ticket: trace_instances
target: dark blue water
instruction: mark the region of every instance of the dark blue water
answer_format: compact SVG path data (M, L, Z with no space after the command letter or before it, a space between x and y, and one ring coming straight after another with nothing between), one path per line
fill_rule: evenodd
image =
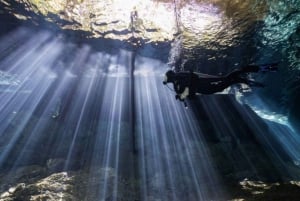
M215 35L216 41L210 39L211 35L203 36L196 42L184 34L171 44L165 45L161 49L146 45L137 48L114 41L93 40L94 45L85 39L78 41L66 34L57 35L47 29L34 28L28 25L1 31L0 46L0 187L1 200L29 200L35 196L48 196L48 200L190 200L227 200L245 196L240 181L249 181L271 183L298 180L300 176L299 165L300 161L299 112L298 102L299 98L299 1L271 1L266 4L269 8L260 19L236 18L233 24L223 24L228 33L225 39L221 37L224 30ZM198 72L217 74L224 74L247 63L260 63L279 61L279 71L275 73L255 74L251 78L266 83L265 89L250 89L242 94L237 86L218 94L207 96L199 96L196 100L187 101L188 109L184 107L183 103L176 100L174 92L162 84L163 76L172 64L178 63L177 70L185 70L192 69ZM203 12L213 11L214 15L221 16L221 12L211 5L202 8ZM251 24L251 30L243 35L237 32ZM188 24L188 19L181 19Z

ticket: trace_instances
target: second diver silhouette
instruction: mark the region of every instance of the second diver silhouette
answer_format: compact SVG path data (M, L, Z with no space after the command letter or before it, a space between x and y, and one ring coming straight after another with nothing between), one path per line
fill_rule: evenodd
M268 72L272 72L277 71L278 67L278 63L270 63L272 64L256 65L249 65L245 66L240 69L235 70L224 76L217 76L198 73L192 72L175 72L171 70L167 71L164 78L163 84L173 83L174 91L176 92L175 99L182 101L186 107L185 98L191 99L195 98L197 94L213 94L222 91L232 85L241 83L246 84L253 87L264 87L264 84L251 80L246 77L247 73Z

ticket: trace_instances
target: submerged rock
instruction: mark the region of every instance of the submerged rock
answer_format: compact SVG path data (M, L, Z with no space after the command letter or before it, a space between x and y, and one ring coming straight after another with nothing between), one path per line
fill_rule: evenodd
M60 200L69 201L78 201L87 200L91 201L100 199L103 200L111 199L122 200L138 200L138 195L135 191L130 180L125 181L117 178L117 176L114 170L110 168L92 168L94 169L69 172L63 172L53 173L47 176L40 175L40 179L35 181L30 181L30 171L27 180L22 179L23 183L18 182L22 180L17 181L8 188L1 191L0 200L3 201L17 200L28 201L37 201L41 200L54 201ZM0 189L4 189L2 185ZM118 193L114 192L118 189Z
M0 148L1 152L1 163L3 171L0 176L1 201L52 200L92 201L101 199L129 201L140 200L142 191L149 201L170 200L174 197L178 197L180 201L197 201L198 184L203 192L219 190L208 181L211 175L201 174L207 172L207 167L217 169L228 195L228 199L253 200L297 200L299 193L298 181L286 182L299 178L299 161L297 149L291 149L292 140L284 141L291 133L285 126L270 126L245 105L240 105L229 96L202 97L194 107L201 129L202 140L194 140L192 133L184 133L189 136L188 147L180 143L181 138L172 141L172 132L165 143L174 149L167 153L159 153L166 148L159 131L142 127L143 143L142 161L146 172L145 178L131 177L124 178L120 176L139 170L137 162L141 159L131 153L131 136L127 124L120 124L120 136L116 139L115 133L107 128L110 122L99 120L103 94L97 94L107 83L98 80L100 84L91 91L93 101L86 99L88 107L82 109L77 102L77 97L86 97L90 94L74 95L77 85L67 85L68 93L64 93L55 103L52 112L48 112L45 108L58 88L54 87L33 111L13 112L3 118L8 127L1 134ZM91 1L55 1L1 0L0 14L5 13L1 19L8 19L6 15L12 15L39 29L47 28L53 31L51 38L64 42L74 42L69 48L63 49L64 54L63 59L71 62L61 62L62 68L85 66L89 61L85 56L90 54L90 46L103 53L98 59L106 66L112 62L111 53L122 52L126 44L131 44L129 50L139 54L145 53L148 57L165 59L173 39L174 64L177 70L194 70L216 74L225 73L246 63L262 63L284 58L280 66L280 76L261 79L269 81L269 87L258 94L278 104L282 97L286 100L285 107L294 123L299 123L299 75L299 12L290 5L299 6L297 1L257 1L255 5L252 0L236 1L225 0L183 2L175 8L172 1L150 2L158 5L172 14L172 18L151 15L162 10L145 9L145 4L138 8L138 13L132 13L132 9L124 11L118 7L114 10L113 1L97 1L97 7ZM8 85L17 87L22 83L11 74L0 72L0 85L7 90ZM106 159L106 152L110 152L110 159L121 153L117 161L109 161L113 164L118 163L119 170L110 168L90 167L92 163L102 164ZM213 166L206 166L202 148L207 143ZM183 168L188 175L192 166L199 175L195 177L180 174ZM13 48L1 48L1 59L10 54ZM56 36L57 32L70 36L70 41L63 41L63 37ZM151 122L161 126L162 119L153 118ZM131 57L122 58L117 56L116 60L126 63ZM63 157L69 157L69 166L71 170L64 171L67 161ZM174 19L166 26L161 26L164 19ZM81 56L85 59L75 65L73 60ZM161 100L159 109L170 109ZM77 45L88 51L84 57ZM82 71L78 70L72 78L80 77ZM160 166L160 161L169 162L168 166ZM144 113L150 113L152 107L148 108ZM276 128L280 133L272 131L271 127ZM98 60L88 65L98 65ZM292 84L285 87L285 80ZM153 165L161 168L159 173ZM6 27L10 22L3 20ZM36 37L33 31L28 34ZM12 139L16 134L19 140ZM180 17L175 22L174 17ZM43 111L47 117L42 116Z

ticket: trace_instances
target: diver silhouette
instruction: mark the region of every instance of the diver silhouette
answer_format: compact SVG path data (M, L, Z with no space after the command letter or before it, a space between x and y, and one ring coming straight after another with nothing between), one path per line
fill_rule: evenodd
M197 94L213 94L222 91L232 85L241 83L246 84L253 87L264 87L264 84L248 79L247 76L248 73L267 72L273 72L277 71L278 67L277 68L278 63L270 63L272 64L254 65L249 65L245 66L240 69L237 69L224 76L217 76L211 75L192 72L175 72L171 70L167 71L164 79L163 84L173 83L174 90L176 93L175 98L179 100L184 102L186 98L192 99L196 97Z

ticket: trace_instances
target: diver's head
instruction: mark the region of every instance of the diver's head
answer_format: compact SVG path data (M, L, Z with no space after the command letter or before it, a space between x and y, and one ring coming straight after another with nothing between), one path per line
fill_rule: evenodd
M164 85L168 83L173 81L175 73L174 71L170 70L165 73L163 84L164 84Z

